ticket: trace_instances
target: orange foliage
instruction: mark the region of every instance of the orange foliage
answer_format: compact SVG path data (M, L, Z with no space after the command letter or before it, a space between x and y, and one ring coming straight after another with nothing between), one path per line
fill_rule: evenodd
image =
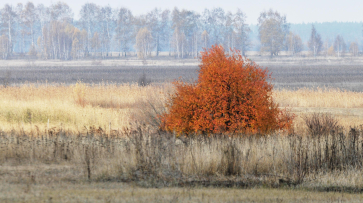
M246 61L238 51L234 51L232 55L226 55L222 46L212 46L212 48L203 52L201 56L201 62L198 80L192 84L188 84L180 82L175 82L176 89L176 93L169 102L169 112L161 116L162 120L162 129L169 131L175 131L179 134L200 133L204 134L215 133L230 132L257 133L255 132L267 133L281 129L290 129L292 122L292 118L286 110L281 111L271 98L271 93L273 85L266 80L271 79L271 77L267 70L261 68L253 62Z

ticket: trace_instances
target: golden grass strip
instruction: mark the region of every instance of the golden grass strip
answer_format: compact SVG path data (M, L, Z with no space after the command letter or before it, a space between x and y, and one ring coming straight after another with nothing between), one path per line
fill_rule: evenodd
M168 84L160 86L154 86L140 87L135 84L126 84L122 85L110 84L89 85L81 83L75 85L68 86L62 85L25 85L17 87L0 88L0 130L7 131L14 129L23 129L27 131L31 130L35 125L42 131L50 128L63 126L72 131L81 131L90 126L103 127L105 130L110 128L118 130L128 127L134 123L136 118L141 119L135 115L136 111L146 103L152 103L165 102L167 97L167 92L172 91L172 86ZM79 103L80 99L85 103Z
M26 131L34 130L35 125L39 130L43 131L53 127L58 127L62 126L73 131L83 131L92 126L100 127L105 130L110 128L116 130L130 127L133 123L146 121L139 112L149 105L154 105L160 108L164 107L169 94L173 93L173 88L172 84L168 83L158 86L151 86L141 87L136 84L125 84L121 85L111 84L95 84L91 85L82 83L68 86L55 84L49 85L28 84L17 87L0 88L0 130L9 131L13 129L23 129ZM313 90L304 88L297 90L277 90L273 91L273 99L282 107L288 107L298 116L315 112L326 112L335 115L340 121L342 125L346 127L363 124L363 92L354 92L336 89L326 89L320 88ZM301 118L297 118L294 125L299 128L304 125Z
M313 90L304 88L297 90L286 90L288 89L278 90L273 92L273 97L281 106L298 107L317 107L340 108L363 108L363 92L355 92L337 89L319 88Z

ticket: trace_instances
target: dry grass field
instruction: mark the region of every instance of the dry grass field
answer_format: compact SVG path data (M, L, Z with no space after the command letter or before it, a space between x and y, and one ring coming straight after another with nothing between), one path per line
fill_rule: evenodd
M363 92L355 92L336 89L322 88L318 88L314 90L303 88L296 90L289 90L283 89L274 91L273 96L275 100L281 107L285 107L290 109L292 113L296 114L295 125L296 130L302 130L303 133L304 122L302 118L304 115L308 115L314 113L327 113L333 115L339 122L339 124L345 128L362 125L363 123Z
M101 128L108 133L113 130L122 130L138 123L147 123L154 122L144 113L151 114L155 114L160 113L165 110L165 103L169 95L173 93L173 87L170 83L154 86L147 86L143 87L136 84L126 84L122 85L108 84L91 85L79 82L78 84L68 86L64 85L48 85L44 84L40 85L32 84L4 88L0 88L0 130L8 132L12 130L23 130L27 132L38 130L45 133L45 130L64 128L63 130L74 132L84 132L91 127L97 128ZM293 113L297 115L295 125L296 129L303 130L303 123L301 116L314 112L325 113L330 113L335 116L343 127L347 127L363 124L363 92L354 92L336 89L323 89L319 88L314 90L303 88L296 90L281 89L273 91L273 99L279 104L281 108L288 108Z
M36 129L44 132L51 129L63 127L65 130L73 132L83 132L91 127L100 127L105 130L122 130L126 127L130 127L136 121L142 119L139 110L150 104L161 107L165 102L168 92L172 91L172 85L138 87L138 85L107 85L103 84L99 85L89 85L82 83L78 83L70 86L32 85L23 85L19 87L9 87L0 89L0 120L1 126L0 130L6 131L17 130L21 129L27 132L33 131Z
M157 121L156 114L166 110L165 104L174 87L168 83L147 86L106 84L93 85L82 83L68 86L62 85L32 84L0 88L0 202L142 202L146 200L156 202L341 202L358 202L362 201L363 181L363 131L359 125L363 124L363 93L333 89L300 89L296 90L282 89L273 91L273 98L283 108L287 108L297 115L294 125L295 134L289 135L278 133L262 137L249 137L238 135L232 138L224 136L177 138L170 134L156 132ZM317 136L305 124L304 116L312 118L312 113L329 113L327 118L336 119L340 127L332 127Z

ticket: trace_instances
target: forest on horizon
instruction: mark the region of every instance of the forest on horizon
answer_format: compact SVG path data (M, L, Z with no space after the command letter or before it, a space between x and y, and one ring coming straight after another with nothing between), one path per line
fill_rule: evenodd
M333 22L292 24L288 20L288 16L284 16L273 10L262 12L258 20L258 24L252 25L246 23L246 15L240 8L234 12L226 11L222 8L206 9L201 13L190 10L180 10L176 7L172 10L163 10L156 8L144 14L135 16L132 11L124 7L115 9L108 6L101 7L93 3L85 3L79 13L80 19L74 19L75 12L66 3L58 2L47 7L42 4L35 5L31 2L24 4L19 3L15 5L6 4L0 10L0 59L7 59L20 58L26 56L44 59L58 59L67 60L85 58L96 55L105 58L111 56L111 52L116 52L120 56L126 56L131 52L136 52L140 58L148 58L152 53L166 52L178 58L197 57L200 51L215 44L223 45L226 50L233 49L241 50L244 55L246 51L255 51L268 52L273 56L278 55L282 51L287 51L293 55L297 55L303 51L309 51L315 56L321 54L341 57L346 53L357 56L363 47L363 22Z

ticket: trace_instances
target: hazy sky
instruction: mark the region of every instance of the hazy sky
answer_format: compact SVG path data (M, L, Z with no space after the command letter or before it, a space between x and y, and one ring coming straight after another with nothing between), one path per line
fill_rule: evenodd
M277 0L195 0L123 0L62 0L71 7L75 15L73 16L77 19L82 5L87 2L91 2L103 6L109 4L111 7L116 8L123 6L129 8L136 15L145 13L156 7L164 9L172 9L176 6L180 9L187 9L196 11L200 13L206 8L222 7L227 11L235 12L236 8L240 8L247 14L247 20L249 24L256 24L260 12L272 8L287 16L288 23L301 23L342 21L340 22L353 21L359 22L363 21L363 0ZM14 5L19 2L24 4L29 0L0 0L0 7L7 3ZM47 6L58 1L56 0L33 0L32 2L36 4L42 3Z

